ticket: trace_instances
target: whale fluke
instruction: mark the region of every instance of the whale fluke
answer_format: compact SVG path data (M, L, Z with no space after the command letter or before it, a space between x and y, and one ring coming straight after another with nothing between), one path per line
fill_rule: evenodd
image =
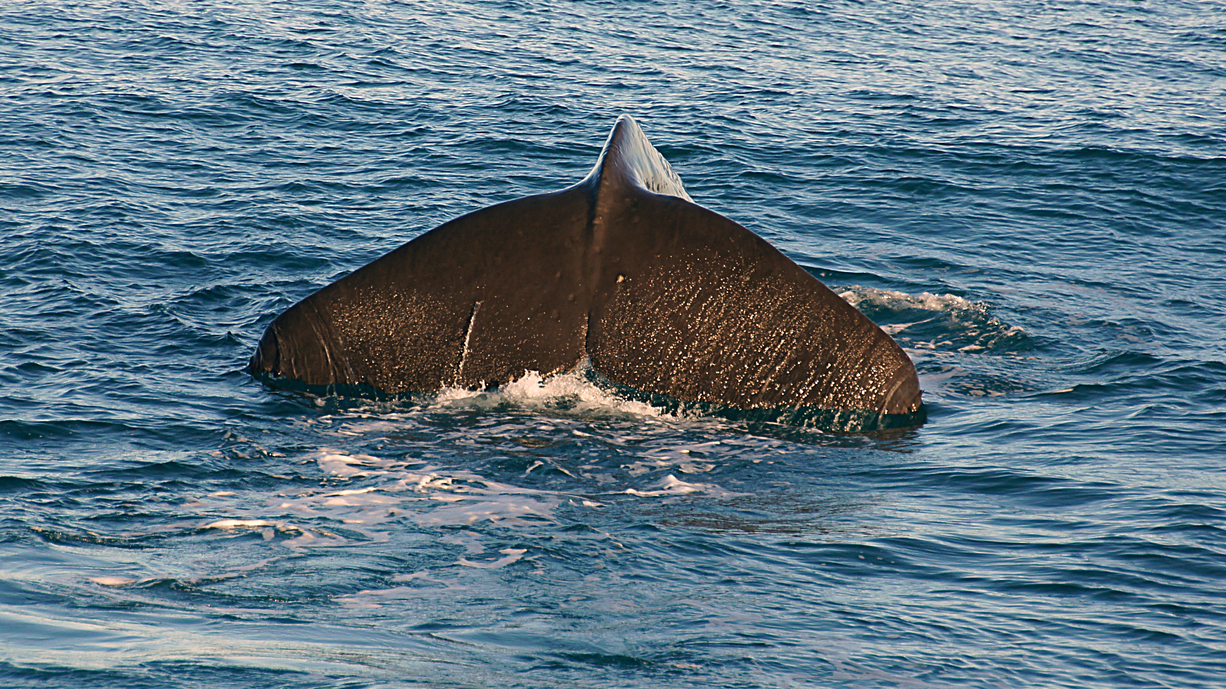
M422 235L290 307L269 325L247 369L253 374L283 377L314 386L369 386L387 393L432 392L446 387L477 388L511 382L531 370L546 374L572 370L585 358L608 379L646 393L749 410L790 407L912 415L921 409L921 393L914 365L903 350L874 323L761 238L735 222L693 203L677 176L630 116L619 117L595 167L580 183L567 189L498 204L460 217Z

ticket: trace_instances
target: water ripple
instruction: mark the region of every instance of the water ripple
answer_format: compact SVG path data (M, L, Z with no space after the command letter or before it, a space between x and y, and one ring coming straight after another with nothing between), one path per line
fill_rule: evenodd
M1221 84L1226 18L1207 3L798 3L699 2L685 7L521 2L11 3L0 10L0 387L0 677L6 686L949 686L1211 686L1226 674L1223 606L1226 304L1221 266L1226 253L1226 152ZM675 412L620 397L581 378L530 379L506 390L403 400L320 398L263 387L240 370L273 314L360 265L453 217L506 199L563 188L587 174L615 115L634 114L699 202L757 231L888 329L917 362L930 416L924 428L865 436Z

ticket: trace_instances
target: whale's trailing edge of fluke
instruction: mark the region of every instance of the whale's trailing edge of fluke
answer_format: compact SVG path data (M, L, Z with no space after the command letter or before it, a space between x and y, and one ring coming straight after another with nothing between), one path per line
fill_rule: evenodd
M369 386L387 393L428 392L448 387L485 387L515 380L527 372L554 373L572 369L587 356L593 368L611 380L643 392L749 410L794 407L911 415L921 411L921 394L914 365L898 345L866 317L761 238L735 222L691 202L673 170L630 117L622 115L616 123L595 168L581 183L567 189L498 204L457 218L413 240L290 307L269 325L247 369L252 373L288 378L313 386Z

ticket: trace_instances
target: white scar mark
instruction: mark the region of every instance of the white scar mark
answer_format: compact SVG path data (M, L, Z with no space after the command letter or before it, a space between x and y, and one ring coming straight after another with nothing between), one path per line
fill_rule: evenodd
M476 317L483 302L477 300L473 305L467 325L466 330L461 360L458 369L455 384L458 387L463 386L465 365L470 351L471 338Z

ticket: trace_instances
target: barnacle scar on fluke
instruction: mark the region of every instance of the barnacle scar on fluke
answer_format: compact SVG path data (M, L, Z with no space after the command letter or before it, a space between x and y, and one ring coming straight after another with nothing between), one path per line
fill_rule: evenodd
M869 413L883 417L920 414L923 405L915 367L904 351L874 323L761 238L735 222L693 203L670 166L630 116L619 117L593 170L571 188L494 205L455 219L413 240L290 307L269 325L247 369L258 376L286 378L313 386L367 386L386 393L429 392L448 387L485 387L516 380L530 370L546 374L573 370L586 356L595 372L642 393L745 410L799 408Z

